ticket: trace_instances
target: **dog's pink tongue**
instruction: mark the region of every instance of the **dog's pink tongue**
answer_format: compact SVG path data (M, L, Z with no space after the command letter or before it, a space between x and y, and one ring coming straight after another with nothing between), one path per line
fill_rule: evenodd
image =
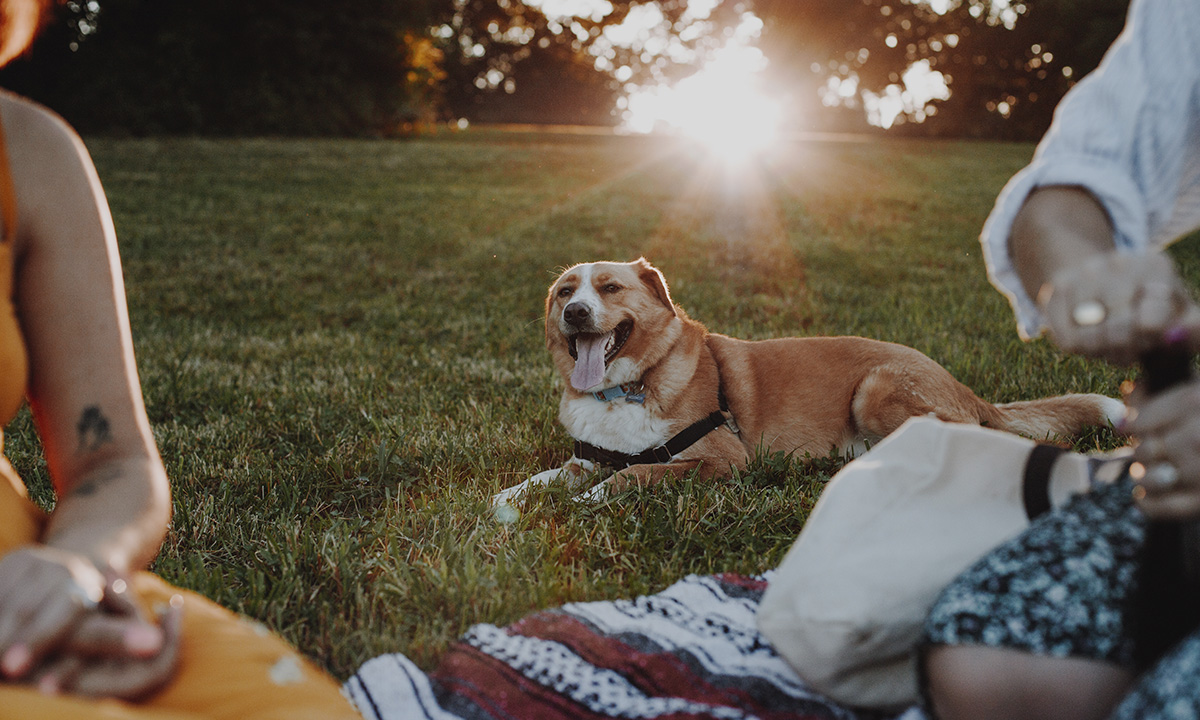
M573 387L578 390L583 391L595 386L602 382L605 370L605 348L609 335L579 335L576 339L577 359L570 380Z

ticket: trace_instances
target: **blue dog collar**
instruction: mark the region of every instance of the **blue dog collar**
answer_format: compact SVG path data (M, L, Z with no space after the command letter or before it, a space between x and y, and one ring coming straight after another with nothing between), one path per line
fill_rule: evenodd
M622 398L631 403L644 404L645 400L642 383L635 383L623 384L591 393L597 400L604 402L608 402Z

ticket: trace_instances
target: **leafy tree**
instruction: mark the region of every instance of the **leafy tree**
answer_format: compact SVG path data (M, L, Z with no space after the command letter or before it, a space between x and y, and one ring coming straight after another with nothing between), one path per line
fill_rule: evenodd
M894 120L910 131L975 136L1035 137L1043 131L1059 98L1075 82L1094 67L1122 26L1128 0L939 0L828 0L819 3L795 0L716 0L710 15L689 24L687 0L656 0L664 22L675 35L675 47L689 50L692 63L675 61L637 46L612 46L605 31L620 24L648 0L608 0L612 10L602 16L548 21L537 8L518 0L458 0L448 32L449 101L456 108L486 107L495 92L521 93L521 65L541 67L537 75L580 81L564 69L573 65L605 66L610 77L620 67L624 86L675 80L695 70L695 65L724 42L731 29L749 11L766 22L760 44L770 61L774 83L812 105L835 105L820 113L806 113L804 121L809 127L846 128L846 107L861 119L871 101L889 94L909 102ZM923 99L906 92L905 72L918 62L928 73L940 73L951 93L948 99ZM569 48L570 53L538 53L535 48ZM540 102L529 105L539 113L547 112ZM557 94L547 86L539 92L547 97Z
M457 0L455 11L444 25L436 29L446 58L447 80L444 92L447 114L476 121L610 124L619 85L611 76L596 70L586 47L571 30L546 18L540 11L516 0Z
M758 0L754 7L769 20L767 38L772 58L782 58L795 82L805 82L805 64L821 85L831 79L856 83L859 92L847 99L852 101L902 83L905 69L920 60L949 80L950 100L936 102L923 131L959 135L1035 137L1043 132L1059 99L1074 82L1093 69L1123 25L1128 0L1027 0L1013 3L972 0L949 2L940 14L927 3L898 0L849 0L825 4L823 13L808 3L794 3L787 0ZM931 113L928 107L911 108L902 119L922 119Z
M1060 96L1094 66L1122 26L1127 0L616 0L583 17L547 17L533 0L220 0L66 0L60 21L46 32L29 59L0 72L0 83L46 102L84 130L128 132L334 134L391 133L431 119L461 117L482 120L613 123L616 98L633 88L672 83L697 70L752 13L764 23L758 42L769 59L772 82L810 109L793 116L797 126L815 128L862 127L867 116L896 123L905 132L997 137L1035 137L1043 131ZM616 39L623 22L653 12L656 24L649 37ZM949 87L949 96L916 92L909 70L914 67Z
M186 133L354 134L366 132L392 132L426 111L421 105L436 99L429 86L440 81L436 54L412 48L439 13L449 9L450 0L258 0L249 3L242 0L94 0L86 5L68 3L64 18L41 38L29 60L5 72L4 83L50 104L83 130Z

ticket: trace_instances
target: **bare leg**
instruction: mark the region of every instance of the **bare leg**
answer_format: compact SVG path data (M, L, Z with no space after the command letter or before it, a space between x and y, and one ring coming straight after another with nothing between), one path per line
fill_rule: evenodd
M1036 720L1042 718L1057 720L1101 720L1109 715L1131 686L1134 678L1132 672L1108 663L1082 658L1059 658L1035 655L1017 650L979 646L940 646L931 650L927 659L929 691L938 720Z

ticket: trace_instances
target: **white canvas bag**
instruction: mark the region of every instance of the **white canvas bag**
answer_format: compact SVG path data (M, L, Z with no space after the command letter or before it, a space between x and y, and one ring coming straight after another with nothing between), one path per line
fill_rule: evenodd
M1043 484L1030 490L1030 501L1045 509L1089 488L1088 456L1045 449L1028 439L975 426L945 423L929 418L913 418L866 454L848 464L830 481L766 591L757 616L760 631L811 686L845 705L894 709L917 701L916 649L924 620L941 590L974 561L1027 527L1025 466L1036 446L1042 448Z

